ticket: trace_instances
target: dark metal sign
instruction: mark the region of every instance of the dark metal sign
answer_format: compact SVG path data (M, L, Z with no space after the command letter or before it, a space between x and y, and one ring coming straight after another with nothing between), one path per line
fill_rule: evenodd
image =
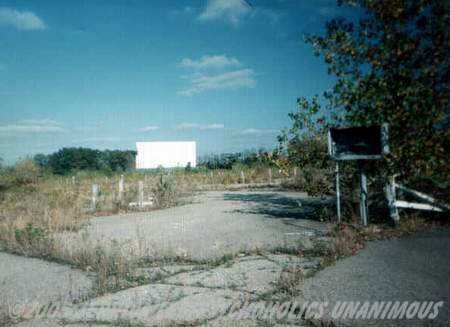
M328 152L332 160L340 161L341 160L373 160L380 159L389 152L387 133L387 125L381 126L360 127L340 128L331 128L328 133Z

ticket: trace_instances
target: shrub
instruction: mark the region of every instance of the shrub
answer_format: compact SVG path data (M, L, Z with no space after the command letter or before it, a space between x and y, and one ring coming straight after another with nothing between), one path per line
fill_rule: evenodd
M166 176L162 175L157 182L157 183L153 189L154 199L155 197L156 206L160 208L166 208L177 204L179 195L175 187L173 180L172 180Z
M23 253L27 255L34 256L47 257L53 254L54 245L53 240L50 235L48 230L41 226L37 225L32 222L28 222L25 227L21 229L17 228L14 231L14 236L17 247L14 249L10 249L14 251L14 252L18 250Z
M17 162L14 169L14 184L18 185L31 184L36 183L39 175L39 169L32 160L24 160Z

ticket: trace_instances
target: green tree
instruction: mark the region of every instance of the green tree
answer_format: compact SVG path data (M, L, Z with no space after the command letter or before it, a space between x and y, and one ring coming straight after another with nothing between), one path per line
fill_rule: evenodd
M440 181L449 180L448 152L450 148L449 108L450 98L450 2L446 0L394 0L390 1L368 0L340 0L338 5L354 7L361 11L358 20L339 18L327 22L325 36L309 35L306 39L315 49L316 55L323 56L331 74L336 75L336 82L333 88L325 93L327 118L339 124L343 122L355 125L369 125L387 122L390 126L391 155L388 159L389 167L393 170L412 177L421 176Z
M301 96L297 101L298 105L298 110L289 114L292 124L290 128L282 131L278 138L279 145L277 150L275 161L283 169L283 164L282 159L284 154L287 155L287 162L284 166L296 166L302 168L309 166L321 169L326 168L329 162L327 155L327 149L325 129L326 126L324 118L319 118L321 106L318 95L310 101Z
M46 168L48 165L48 159L49 159L47 155L40 153L38 154L36 154L33 158L33 160L38 167L42 168Z

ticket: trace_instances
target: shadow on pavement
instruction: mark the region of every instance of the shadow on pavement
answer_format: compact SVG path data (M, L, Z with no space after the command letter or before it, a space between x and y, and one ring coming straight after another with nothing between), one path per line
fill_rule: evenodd
M242 193L225 193L223 198L227 201L241 201L249 204L248 208L235 210L233 212L256 214L261 214L271 218L289 218L300 219L319 220L319 215L318 213L321 208L328 207L333 203L330 199L312 198L313 197L295 198L281 194L267 193L252 193L248 194Z

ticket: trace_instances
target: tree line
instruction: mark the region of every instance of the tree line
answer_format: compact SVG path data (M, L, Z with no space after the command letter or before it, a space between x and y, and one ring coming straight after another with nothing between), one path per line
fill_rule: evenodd
M135 161L136 151L128 150L98 150L79 147L73 148L63 148L58 151L48 155L42 154L35 155L33 159L37 166L43 169L48 170L55 174L64 175L76 170L96 170L108 172L126 171L135 167Z

